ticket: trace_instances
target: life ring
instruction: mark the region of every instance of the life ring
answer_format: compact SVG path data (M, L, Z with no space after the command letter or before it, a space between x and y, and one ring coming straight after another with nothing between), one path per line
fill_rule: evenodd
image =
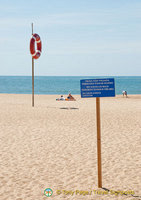
M34 59L38 59L40 57L41 53L42 46L41 42L40 37L39 35L35 33L36 34L33 34L31 39L30 42L30 52L32 56ZM35 51L35 41L37 45L37 49Z

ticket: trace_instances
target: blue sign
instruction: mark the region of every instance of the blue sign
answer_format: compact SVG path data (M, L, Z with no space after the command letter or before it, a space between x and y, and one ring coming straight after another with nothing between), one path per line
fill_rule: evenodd
M88 79L82 80L80 81L81 89L81 98L85 98L98 97L114 97L115 95L115 85L114 78L107 78L103 79Z

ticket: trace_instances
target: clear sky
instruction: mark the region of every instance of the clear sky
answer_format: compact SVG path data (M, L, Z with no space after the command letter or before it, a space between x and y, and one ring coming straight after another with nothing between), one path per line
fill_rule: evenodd
M35 60L35 75L42 75L51 76L55 75L62 76L85 75L100 76L110 75L117 76L121 75L125 76L134 75L141 75L141 0L37 0L11 0L0 0L0 75L31 75L31 56L29 50L29 44L31 36L31 23L34 22L34 32L38 33L41 36L43 48L41 57L37 60Z

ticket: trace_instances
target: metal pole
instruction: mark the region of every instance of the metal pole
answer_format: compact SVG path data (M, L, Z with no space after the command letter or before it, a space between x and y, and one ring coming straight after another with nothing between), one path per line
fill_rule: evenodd
M32 107L34 107L34 58L32 56ZM33 34L33 22L32 24L32 36Z
M97 126L97 152L98 168L98 187L101 188L102 188L102 173L101 158L101 134L100 119L100 98L98 97L96 97L96 110Z

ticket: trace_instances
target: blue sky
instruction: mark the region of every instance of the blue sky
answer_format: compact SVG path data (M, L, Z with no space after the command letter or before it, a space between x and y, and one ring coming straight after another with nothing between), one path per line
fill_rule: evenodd
M0 75L31 75L31 56L29 50L29 44L31 36L31 23L34 22L34 32L38 33L41 37L43 48L41 57L37 60L35 60L35 75L58 76L72 76L74 75L79 76L83 75L104 76L109 75L118 76L141 75L141 0L81 0L29 0L19 1L15 0L0 0L0 71Z

